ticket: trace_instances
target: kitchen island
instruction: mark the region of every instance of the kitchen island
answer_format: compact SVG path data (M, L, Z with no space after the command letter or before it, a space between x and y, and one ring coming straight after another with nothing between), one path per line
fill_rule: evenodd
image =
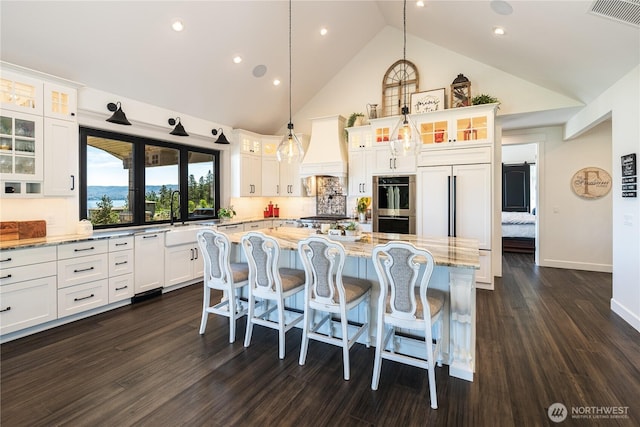
M430 285L445 292L447 296L443 313L445 318L443 336L443 362L449 365L449 375L472 382L475 369L475 270L480 269L478 242L472 239L445 237L424 237L413 235L385 233L363 233L356 238L338 237L345 248L347 258L343 274L349 276L364 278L377 282L377 276L370 256L374 246L392 241L405 241L430 251L434 257L435 265ZM281 267L303 268L297 252L298 242L316 232L308 229L288 228L271 228L260 231L277 240L281 248L279 263ZM371 301L371 318L370 333L372 337L371 342L375 342L375 337L379 288L373 287ZM397 351L420 354L422 347L412 346L408 341L401 341ZM287 304L295 308L303 309L302 297L298 295L288 300ZM359 311L349 316L349 320L357 322L365 320L363 313ZM245 233L240 232L229 234L230 241L237 244ZM234 257L239 261L242 257L242 250L237 245Z

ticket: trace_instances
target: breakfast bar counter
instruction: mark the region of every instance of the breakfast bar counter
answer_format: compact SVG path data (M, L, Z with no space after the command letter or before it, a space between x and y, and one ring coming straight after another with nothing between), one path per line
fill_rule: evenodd
M478 241L471 239L444 237L423 237L414 235L385 233L363 233L357 236L335 236L334 238L344 245L347 257L343 274L349 276L363 278L378 282L371 256L374 246L392 241L405 241L430 251L434 257L435 265L429 286L443 291L447 295L444 312L445 318L443 336L443 360L449 367L449 375L472 382L475 369L475 318L476 314L475 299L475 271L480 268ZM316 232L311 230L302 228L270 228L259 231L278 240L281 250L279 263L281 267L303 268L297 250L299 241ZM375 337L379 288L374 286L371 299L371 322L370 326L371 342L375 342ZM405 342L400 342L398 352L419 353L422 349ZM245 232L227 234L231 241L238 244ZM362 312L357 312L349 316L349 320L357 322L365 320ZM294 298L286 303L298 309L303 308L303 301ZM235 259L240 260L242 253L239 245L235 249Z

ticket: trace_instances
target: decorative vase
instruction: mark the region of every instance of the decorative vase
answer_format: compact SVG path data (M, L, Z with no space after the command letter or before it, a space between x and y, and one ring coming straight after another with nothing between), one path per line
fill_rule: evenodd
M366 212L361 212L357 215L359 215L359 222L366 222Z

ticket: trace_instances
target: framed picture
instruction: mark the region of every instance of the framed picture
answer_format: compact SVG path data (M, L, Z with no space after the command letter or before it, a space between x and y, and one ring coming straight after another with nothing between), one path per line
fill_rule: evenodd
M445 88L436 89L422 92L418 92L411 94L411 105L410 112L414 114L435 111L443 110L446 108L445 101Z

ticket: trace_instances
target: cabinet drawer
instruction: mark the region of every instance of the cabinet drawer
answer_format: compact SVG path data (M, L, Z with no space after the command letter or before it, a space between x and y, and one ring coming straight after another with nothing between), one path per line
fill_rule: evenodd
M108 304L108 279L103 280L95 281L58 290L58 316L59 318L74 314Z
M418 166L460 165L467 164L491 163L492 153L491 147L478 147L476 148L468 148L444 150L434 150L424 149L419 153L417 161Z
M109 303L111 303L133 297L134 293L134 277L133 273L128 274L110 278L109 281L108 299Z
M108 240L90 240L92 241L76 242L77 243L63 244L59 245L57 254L58 260L71 258L75 258L90 255L107 253L108 249Z
M57 318L56 276L49 277L3 286L0 289L0 333L5 334L53 320Z
M0 285L4 286L7 285L26 281L44 277L52 276L56 276L56 263L55 261L41 263L11 268L3 268L0 274Z
M134 236L125 236L127 237L113 238L109 239L108 244L108 248L109 252L113 252L125 250L130 250L134 248Z
M131 250L115 252L109 253L109 276L116 276L126 274L133 273L133 266L134 252L131 248Z
M217 226L217 230L222 232L225 233L232 233L244 231L244 227L243 224L237 224L233 225L229 225Z
M0 256L0 269L15 267L57 260L56 259L56 246L47 246L45 247L1 251Z
M107 278L109 269L108 266L108 257L106 253L101 255L97 255L75 258L77 259L67 259L58 261L58 288L62 288L88 282Z

